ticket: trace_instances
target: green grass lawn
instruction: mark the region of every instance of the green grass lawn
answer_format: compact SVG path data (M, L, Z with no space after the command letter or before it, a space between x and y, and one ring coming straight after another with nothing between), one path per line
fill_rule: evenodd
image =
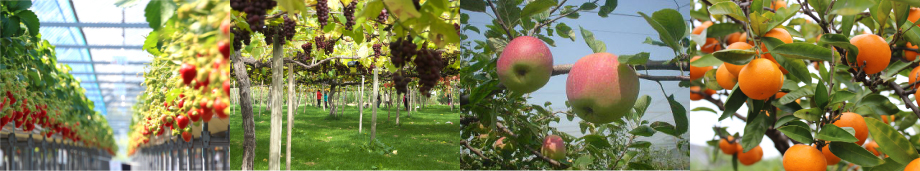
M371 153L364 149L370 138L371 109L365 109L363 124L365 130L359 134L358 129L359 116L357 107L346 107L344 114L337 119L329 120L327 111L311 106L300 106L295 114L292 142L292 170L333 169L363 170L376 169L415 170L459 170L459 157L460 147L456 145L459 140L459 110L450 111L450 106L429 106L421 109L408 118L403 111L399 126L395 125L395 111L388 121L386 110L378 110L377 121L377 139L396 151L387 154ZM254 114L257 144L253 169L262 170L268 169L270 129L270 111L255 103ZM240 171L243 147L243 127L238 105L234 105L230 123L232 133L230 145L231 155L231 169ZM281 169L285 169L286 136L288 132L284 132L282 142ZM282 130L287 130L287 108L285 105ZM262 110L262 117L258 116L258 110ZM446 124L447 120L454 124ZM303 107L307 108L304 114Z

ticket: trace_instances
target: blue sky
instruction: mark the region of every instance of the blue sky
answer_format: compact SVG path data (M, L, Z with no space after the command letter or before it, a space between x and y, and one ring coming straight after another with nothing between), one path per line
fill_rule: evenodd
M576 39L573 41L556 36L552 37L555 41L556 46L549 49L553 52L555 65L564 64L572 64L582 57L593 53L581 37L578 27L580 26L593 32L597 40L603 41L607 46L607 52L617 55L625 55L643 52L650 52L650 60L668 60L674 57L673 53L669 48L650 45L641 43L648 37L657 40L659 34L636 12L642 12L650 15L656 11L666 8L679 9L685 19L690 19L689 13L693 1L661 0L648 0L646 1L620 1L617 7L609 17L603 18L596 15L596 9L592 12L583 12L579 19L561 19L556 23L564 23L574 29ZM652 97L652 103L644 118L652 122L659 121L674 122L666 98L656 82L640 79L640 95L648 95ZM566 110L565 105L566 98L565 91L566 74L552 77L546 86L532 93L529 103L536 104L542 104L548 101L553 103L552 108L556 110ZM678 87L678 82L674 81L661 82L668 94L674 94L676 99L689 109L689 89ZM564 119L561 123L550 125L576 136L581 136L577 118L571 123ZM470 13L462 11L471 15L470 24L481 29L492 20L491 16L481 13ZM649 140L668 142L675 139L664 134L657 134ZM680 75L679 71L648 71L648 75ZM484 36L468 31L467 34L474 40L483 40ZM566 5L575 5L584 3L584 1L569 1Z

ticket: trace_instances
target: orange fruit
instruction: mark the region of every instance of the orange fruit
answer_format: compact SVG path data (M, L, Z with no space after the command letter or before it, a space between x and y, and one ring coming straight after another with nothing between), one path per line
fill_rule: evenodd
M845 112L839 117L841 118L833 123L833 124L839 127L850 127L854 128L855 132L855 136L858 140L855 144L863 145L868 135L868 129L865 122L864 117L859 114L854 113L850 112Z
M908 50L904 50L904 58L909 61L912 61L916 59L916 57L918 54L917 52ZM908 49L909 48L917 49L919 47L916 45L912 45L909 41L906 45Z
M777 99L781 98L787 94L789 93L783 92L778 92L775 94L775 98Z
M774 95L782 88L784 80L785 79L782 73L774 63L764 58L758 58L745 65L739 74L738 84L741 91L751 99L760 100L766 99Z
M741 147L740 143L737 142L733 143L727 142L733 140L734 140L732 136L729 136L725 138L727 139L720 139L719 146L721 150L724 154L734 154L740 151Z
M860 53L856 56L856 67L865 67L864 70L866 74L874 74L878 73L886 68L890 62L891 54L890 48L884 38L873 34L864 34L853 37L850 41L853 45L857 47Z
M916 102L917 100L918 105L920 105L920 98L916 98L919 97L920 97L920 91L917 91L915 94Z
M785 8L787 4L786 5L786 1L782 0L776 0L778 1L773 1L771 4L771 9L774 9L775 10L779 8Z
M727 65L729 63L722 63L724 64L720 65L716 72L716 80L719 85L724 89L730 90L734 88L734 87L737 83L737 76L729 72Z
M761 160L763 155L763 151L761 147L758 145L752 149L747 152L743 152L743 150L738 150L739 154L738 153L738 158L739 162L745 165L751 165Z
M920 66L919 66L917 67L916 67L912 70L911 71L908 75L908 84L915 82L920 78ZM920 88L920 84L915 84L913 87L914 89L919 88Z
M712 21L705 21L699 26L698 26L692 30L692 34L698 35L702 33L702 31L703 31L714 24Z
M717 93L716 90L710 89L706 89L705 91L704 89L704 94L707 94L705 95L710 96Z
M765 34L764 33L764 37L772 37L778 39L787 44L789 43L793 43L793 40L791 34L786 30L782 28L775 28ZM778 62L774 59L770 53L766 53L763 51L768 51L765 45L761 43L761 53L763 54L762 58L763 57L768 59L779 66L780 69L783 73L784 74L788 74L788 71L778 64Z
M912 160L907 166L906 166L904 171L920 171L920 158Z
M884 123L887 124L890 122L893 122L895 118L895 115L881 115L881 118Z
M835 165L840 162L841 159L832 153L829 149L829 145L825 145L821 150L827 162L827 165ZM825 142L828 143L828 141Z
M690 65L689 69L690 73L690 78L691 80L695 80L699 79L705 75L705 73L713 68L712 66L704 67L697 67ZM695 56L689 61L692 62L702 57L700 56Z
M819 64L820 65L823 63L818 61L814 61L812 62L815 69L815 70L819 70L820 68Z
M740 71L743 67L743 65L736 65L728 63L724 63L724 64L730 73L734 75L735 77L739 76ZM751 49L752 45L749 44L744 42L737 42L729 45L726 49L737 49L744 50Z
M869 151L873 153L874 155L879 156L880 154L877 150L877 149L879 146L875 141L871 141L867 143L866 142L865 148Z
M827 167L827 162L823 154L818 150L814 147L806 145L800 144L796 144L785 151L783 158L783 166L786 171L825 171Z
M738 42L747 42L747 34L744 32L734 32L736 33L732 33L726 36L726 43L728 44L732 44Z
M700 93L704 93L700 90L702 89L698 86L691 86L690 88L691 92L690 97L691 100L696 101L700 100L704 98L703 95L699 94ZM700 92L698 93L693 93L695 92Z
M714 38L707 38L705 43L700 49L701 52L709 54L722 49L722 48L718 40Z
M918 23L917 20L920 20L920 8L912 7L909 12L908 21L916 23ZM920 26L920 24L917 25Z

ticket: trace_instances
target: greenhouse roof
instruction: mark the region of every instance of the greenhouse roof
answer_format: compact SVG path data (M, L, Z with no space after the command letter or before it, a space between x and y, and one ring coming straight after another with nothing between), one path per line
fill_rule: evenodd
M72 69L71 74L82 81L81 86L86 89L86 97L95 102L95 109L108 119L115 132L116 136L126 136L131 117L131 107L136 101L136 97L144 91L145 87L140 84L144 79L141 74L146 70L145 66L152 60L152 56L140 49L147 35L151 30L145 20L144 13L145 4L150 0L141 0L131 7L123 8L115 6L115 1L103 0L35 0L31 8L39 17L41 38L56 46L56 55L59 63L69 65Z

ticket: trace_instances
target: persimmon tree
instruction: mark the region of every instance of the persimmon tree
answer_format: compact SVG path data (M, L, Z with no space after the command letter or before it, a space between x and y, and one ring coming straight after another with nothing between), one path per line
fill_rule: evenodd
M639 13L659 34L657 40L650 38L645 42L650 45L668 47L673 50L673 59L662 61L649 60L649 52L617 56L606 52L605 40L599 40L586 28L575 29L559 20L565 18L574 19L596 8L600 17L608 17L618 5L616 0L592 1L576 4L566 1L540 0L523 2L510 0L463 1L461 18L464 40L462 57L470 62L470 66L461 71L462 92L461 103L463 112L461 120L461 168L469 169L656 169L647 163L633 159L651 146L654 142L638 141L637 137L648 137L658 132L676 137L680 141L668 142L679 148L687 146L686 133L688 125L685 109L673 95L664 90L661 81L673 81L690 82L687 75L669 76L648 75L647 70L659 70L688 71L689 48L688 40L681 40L690 32L680 12L670 9L660 10L650 15ZM569 98L564 111L554 111L548 102L541 105L528 103L528 98L524 95L542 87L550 77L568 75L567 92ZM652 123L642 118L653 99L647 95L638 96L639 78L657 82L673 114L674 122L659 121ZM584 42L595 54L583 57L575 64L552 64L552 56L566 53L552 52L545 46L554 46L554 42L561 40L575 41L579 32ZM584 136L576 137L550 126L554 122L559 122L564 118L572 121L576 116L582 119L579 125ZM484 28L468 25L471 18L467 13L484 13L492 17ZM569 91L573 88L613 97L615 98L582 97L587 95ZM611 100L618 105L591 105L591 101L582 99L596 99ZM482 34L485 40L468 39L467 34ZM583 85L601 85L607 89ZM611 78L619 81L605 81Z
M916 8L920 3L911 1L884 0L866 1L824 0L794 0L790 2L765 0L739 1L699 0L697 9L691 12L698 25L691 36L693 47L701 47L691 53L700 58L691 62L691 73L703 76L692 81L691 85L700 87L690 95L714 104L718 109L697 106L693 111L709 111L720 115L719 121L733 117L746 122L743 134L727 132L724 127L713 127L716 137L708 143L727 154L735 156L734 168L738 168L737 159L754 149L759 149L764 136L774 143L775 149L784 155L783 164L787 170L802 169L824 170L830 168L843 168L853 163L867 170L902 170L911 162L918 163L916 124L920 111L910 95L916 93L916 44L920 43L920 29L916 28L920 13ZM706 90L721 90L713 96ZM746 166L754 163L741 160ZM744 105L748 110L738 110Z

